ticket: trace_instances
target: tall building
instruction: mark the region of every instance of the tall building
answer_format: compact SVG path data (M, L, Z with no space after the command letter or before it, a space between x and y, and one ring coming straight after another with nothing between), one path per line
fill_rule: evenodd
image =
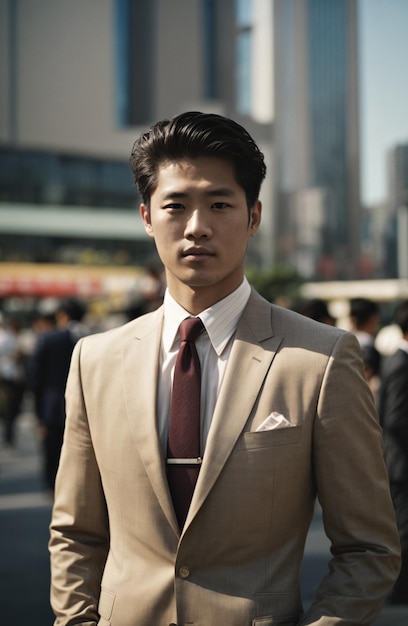
M388 188L387 209L386 213L387 217L387 225L385 246L386 252L386 271L388 277L408 278L408 252L407 248L408 234L408 144L401 144L392 148L388 154Z
M276 121L275 126L276 172L278 219L281 228L277 244L278 258L291 263L305 276L348 278L358 273L360 234L358 80L357 0L275 0L274 24Z

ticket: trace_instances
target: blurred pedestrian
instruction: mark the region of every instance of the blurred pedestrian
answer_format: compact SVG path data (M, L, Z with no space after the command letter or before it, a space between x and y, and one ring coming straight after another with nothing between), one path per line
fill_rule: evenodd
M65 402L64 395L71 357L74 346L79 338L88 333L82 322L86 309L83 303L75 299L68 299L61 302L55 314L56 328L51 330L39 333L32 357L31 366L31 386L34 396L34 404L43 446L43 468L44 482L48 491L53 492L63 438L65 422Z
M385 457L400 536L402 555L402 566L401 571L390 598L391 604L408 604L408 300L404 300L396 309L394 318L402 332L399 347L393 355L385 358L382 374L382 381L380 389L380 418L383 429L385 452Z
M366 378L376 400L378 400L378 392L380 383L381 367L381 355L375 345L375 341L380 322L380 311L379 306L376 302L366 298L360 297L350 299L350 308L349 317L352 331L358 339L361 348L365 371Z
M190 112L157 123L136 140L130 162L142 199L140 212L147 235L154 240L165 269L167 287L162 306L116 329L80 340L74 350L67 387L67 420L51 525L52 601L57 625L178 626L267 626L288 624L367 624L375 620L399 568L398 536L382 451L382 437L371 394L365 380L357 341L353 335L272 304L253 291L243 273L248 240L257 233L263 208L258 196L265 173L264 157L248 132L234 121L215 114ZM320 500L333 558L308 612L303 614L299 576L316 497Z
M332 316L325 301L323 299L315 298L302 301L295 307L296 311L305 316L315 320L332 326L336 326L336 320L334 316Z
M20 414L26 386L26 375L25 352L22 345L21 336L22 326L19 319L12 317L6 321L0 332L0 411L3 424L3 439L6 447L13 448L16 444L16 425L17 419Z

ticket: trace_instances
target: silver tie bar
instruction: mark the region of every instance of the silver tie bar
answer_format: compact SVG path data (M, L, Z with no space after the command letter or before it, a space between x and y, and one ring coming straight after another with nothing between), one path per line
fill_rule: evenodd
M170 458L166 459L166 463L170 465L201 465L202 463L202 459L203 458L200 457L196 458Z

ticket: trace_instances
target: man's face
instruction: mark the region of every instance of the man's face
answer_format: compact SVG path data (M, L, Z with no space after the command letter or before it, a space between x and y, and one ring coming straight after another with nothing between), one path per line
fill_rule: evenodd
M147 234L154 239L160 257L165 267L168 288L173 297L182 304L194 296L198 296L205 307L210 306L230 293L242 283L245 257L248 239L259 227L262 206L258 201L251 209L249 217L245 193L235 180L233 165L226 160L210 157L201 157L196 159L165 162L158 169L158 185L151 196L150 212L145 205L141 205L141 214Z

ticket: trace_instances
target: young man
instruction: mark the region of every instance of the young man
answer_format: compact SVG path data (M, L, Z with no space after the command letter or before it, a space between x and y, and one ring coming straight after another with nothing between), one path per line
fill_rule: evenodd
M57 625L168 626L240 626L368 624L374 620L399 570L398 537L382 453L382 438L355 336L270 304L251 289L243 274L247 241L259 228L262 208L258 197L265 170L263 155L243 127L221 116L192 112L156 124L135 142L130 163L143 200L140 211L148 237L152 237L165 267L167 286L163 307L120 328L81 340L74 351L67 388L67 421L51 528L52 600ZM180 354L188 341L193 353L193 339L179 340L183 319L199 316L204 327L195 342L201 367L201 442L198 454L172 455L173 417L169 411L178 386L171 387L180 345ZM312 606L304 614L298 575L317 493L333 557ZM178 498L182 490L173 484L172 466L199 472L190 506L180 513ZM193 395L193 381L184 397L186 405Z
M78 339L89 332L82 322L86 312L86 307L81 301L71 298L61 300L55 313L55 328L39 334L30 364L31 376L30 386L33 393L36 414L43 445L43 473L44 485L49 493L53 495L65 427L65 406L64 393L73 349Z

